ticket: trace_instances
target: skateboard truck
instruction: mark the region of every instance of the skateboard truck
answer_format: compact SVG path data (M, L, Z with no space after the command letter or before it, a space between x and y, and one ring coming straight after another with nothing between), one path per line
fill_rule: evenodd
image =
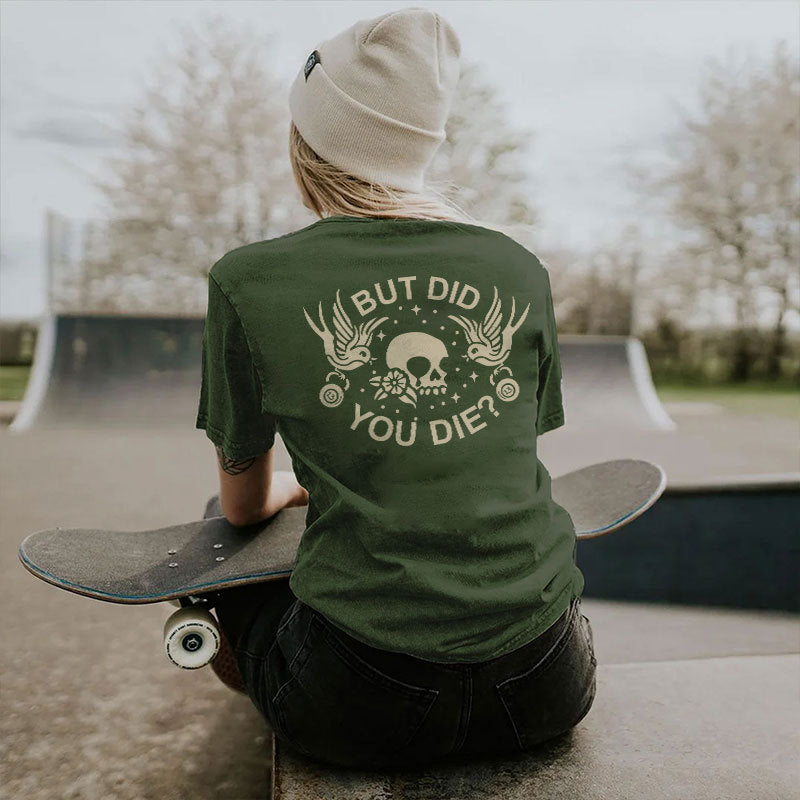
M208 596L196 595L188 595L169 601L180 607L166 621L164 629L164 649L169 660L175 665L184 669L198 669L210 663L218 653L221 640L218 622L210 612L212 601ZM166 553L173 558L177 553L177 549L171 548ZM213 550L220 550L224 546L220 543L213 543ZM170 560L168 567L177 569L178 563ZM214 561L221 562L226 561L224 556L217 556Z

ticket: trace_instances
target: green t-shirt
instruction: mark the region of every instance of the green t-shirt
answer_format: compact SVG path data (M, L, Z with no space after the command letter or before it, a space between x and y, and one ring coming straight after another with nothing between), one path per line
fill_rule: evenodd
M203 352L203 375L196 425L231 458L244 459L269 451L277 430L289 451L297 480L309 491L309 507L290 587L299 598L349 634L374 647L441 662L479 662L507 653L540 635L582 592L585 580L576 563L576 532L569 514L552 500L550 475L537 457L537 435L564 424L560 364L548 274L536 256L505 234L476 225L435 220L333 216L289 234L232 250L211 267Z

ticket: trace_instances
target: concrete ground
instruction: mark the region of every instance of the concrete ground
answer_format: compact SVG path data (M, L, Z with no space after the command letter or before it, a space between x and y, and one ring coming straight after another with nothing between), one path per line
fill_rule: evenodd
M452 758L430 767L385 771L331 770L288 749L282 742L276 742L274 800L479 800L634 800L792 800L800 783L798 710L795 698L800 657L787 655L712 658L598 665L597 696L587 716L564 737L556 738L532 751L501 758Z
M539 445L540 458L554 476L586 464L616 458L641 458L659 463L666 471L669 484L702 482L715 477L738 476L752 474L797 473L800 469L798 442L800 438L800 406L797 419L722 411L712 414L700 414L667 404L666 408L678 425L677 431L623 431L613 428L580 429L570 424L542 436Z
M207 498L217 490L213 447L201 431L180 431L32 431L18 436L0 430L0 577L6 608L0 675L0 798L162 799L266 798L270 781L270 732L248 701L221 686L207 668L191 674L171 667L161 652L161 627L171 609L161 605L130 607L101 603L61 591L32 578L17 561L18 542L31 531L57 526L135 529L164 526L200 517ZM718 665L731 656L748 660L754 682L771 680L765 656L799 652L797 617L789 614L641 605L592 600L588 586L583 610L592 621L599 664L622 665L634 675L639 663L709 659L709 681ZM674 480L690 480L710 473L796 471L797 426L795 422L732 416L721 422L716 417L678 419L686 431L696 428L691 452L659 434L626 443L609 434L558 445L558 432L542 437L542 456L553 473L621 454L659 459ZM764 706L759 730L769 730L771 707ZM713 742L715 718L704 719L705 733ZM675 737L684 723L673 717L669 729ZM787 709L798 708L795 692L785 698ZM637 700L619 713L632 716ZM695 762L702 769L702 753Z

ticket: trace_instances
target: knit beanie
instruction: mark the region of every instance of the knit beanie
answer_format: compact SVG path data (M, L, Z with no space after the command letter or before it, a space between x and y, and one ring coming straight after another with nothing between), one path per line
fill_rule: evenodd
M445 136L445 126L459 74L460 43L454 30L438 13L425 9L412 7L390 12L373 19L363 20L316 46L297 75L290 89L289 102L292 119L301 136L319 156L353 176L403 190L421 190L425 171Z

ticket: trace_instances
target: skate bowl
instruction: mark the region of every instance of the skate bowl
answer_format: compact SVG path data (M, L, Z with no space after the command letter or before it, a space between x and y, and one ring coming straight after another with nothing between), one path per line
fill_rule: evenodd
M800 519L800 473L743 475L683 483L672 481L653 508L615 535L607 537L601 547L580 547L577 560L585 579L586 593L593 597L641 603L665 603L722 608L800 612L800 591L797 584L800 554L796 520Z
M34 427L90 427L193 426L199 396L204 318L184 317L73 315L59 314L44 317L39 325L34 362L25 397L10 427L15 433ZM630 337L563 336L558 339L562 363L565 412L569 429L624 428L628 430L672 430L675 425L661 405L652 382L646 355L640 340Z

